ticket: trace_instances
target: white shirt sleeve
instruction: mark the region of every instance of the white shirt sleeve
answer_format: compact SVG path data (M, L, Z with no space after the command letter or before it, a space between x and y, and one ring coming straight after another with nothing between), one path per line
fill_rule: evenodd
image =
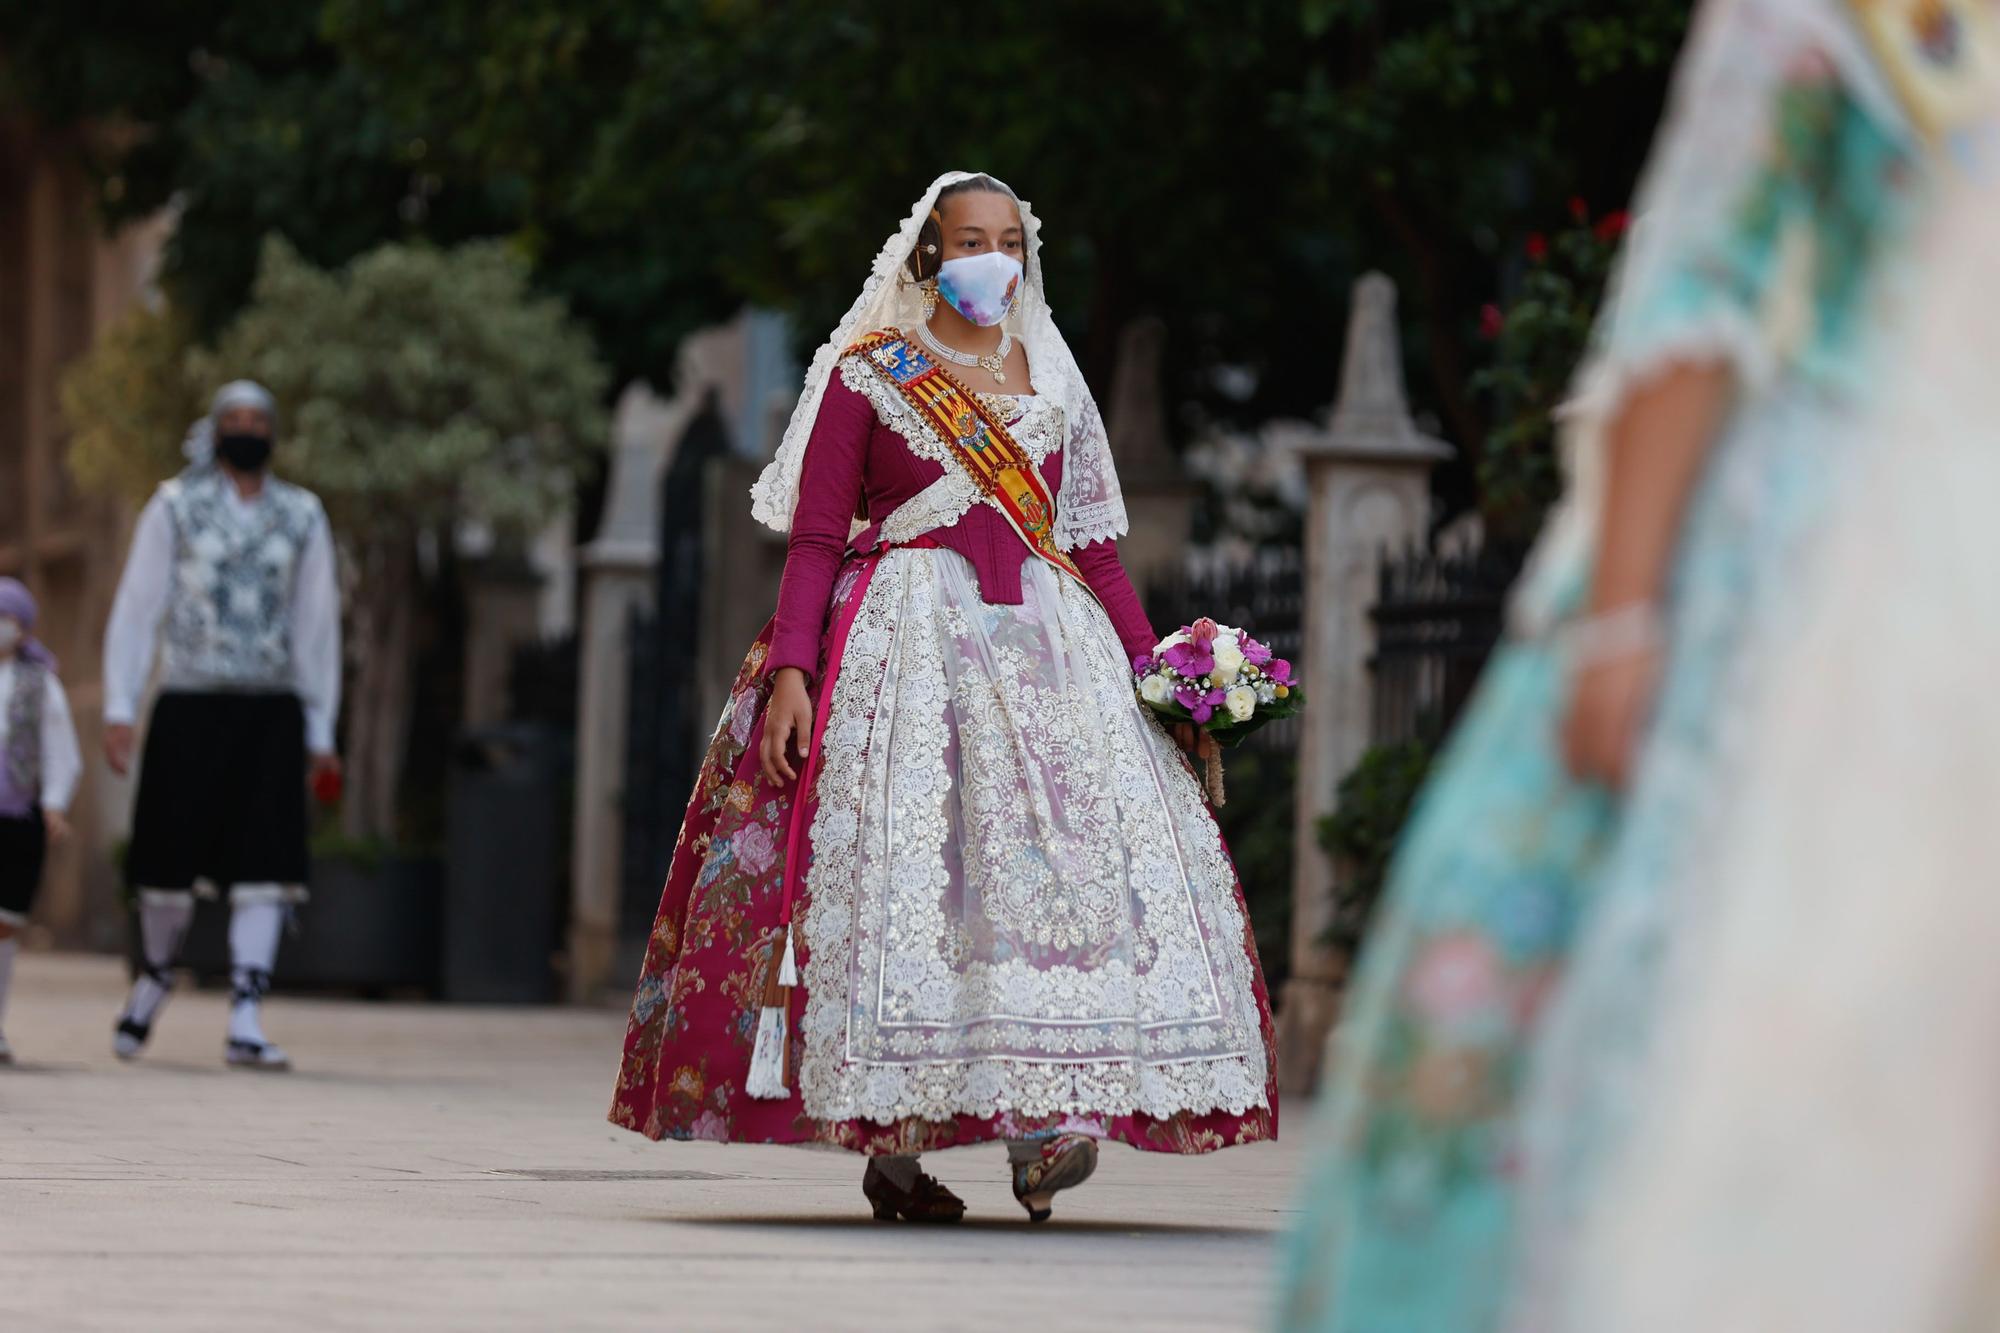
M314 755L335 751L334 728L340 705L342 670L340 603L336 564L329 526L322 510L318 516L301 557L291 612L290 632L295 684L305 712L307 748Z
M44 672L46 695L42 712L41 729L42 809L61 813L67 811L74 797L83 769L80 747L65 691L53 672Z
M170 594L174 548L173 521L163 497L157 493L142 510L112 608L104 649L105 722L132 725L152 670L160 627Z

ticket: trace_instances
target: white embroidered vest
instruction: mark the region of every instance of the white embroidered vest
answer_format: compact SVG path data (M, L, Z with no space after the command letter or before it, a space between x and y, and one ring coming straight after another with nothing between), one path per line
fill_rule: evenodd
M163 648L166 685L182 689L290 690L295 687L290 638L290 615L299 564L315 525L322 521L319 501L310 491L268 478L258 501L245 512L224 490L234 484L218 471L186 474L164 484L161 490L175 527L175 553Z

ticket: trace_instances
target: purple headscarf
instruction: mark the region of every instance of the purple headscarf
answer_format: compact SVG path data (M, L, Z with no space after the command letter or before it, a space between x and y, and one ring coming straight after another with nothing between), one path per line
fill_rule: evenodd
M40 665L52 671L57 667L56 658L32 633L38 614L37 603L25 584L11 577L0 577L0 615L17 620L23 628L24 636L16 651L18 656L25 661Z

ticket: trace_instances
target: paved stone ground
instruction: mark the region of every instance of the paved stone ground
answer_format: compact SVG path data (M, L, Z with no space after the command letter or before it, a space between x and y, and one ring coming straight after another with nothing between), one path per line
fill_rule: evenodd
M997 1145L936 1155L926 1161L972 1208L959 1228L874 1224L858 1191L859 1158L797 1149L648 1143L603 1121L623 1018L607 1012L468 1008L277 998L266 1024L302 1067L290 1076L231 1073L220 1066L225 997L183 990L170 1004L144 1062L124 1067L109 1055L109 1032L124 985L115 961L93 957L37 955L21 960L7 1030L23 1065L0 1073L0 1326L10 1330L294 1330L1117 1329L1120 1333L1257 1328L1265 1321L1274 1235L1290 1208L1299 1144L1294 1141L1181 1160L1108 1145L1095 1180L1059 1200L1056 1222L1031 1228L1008 1191Z

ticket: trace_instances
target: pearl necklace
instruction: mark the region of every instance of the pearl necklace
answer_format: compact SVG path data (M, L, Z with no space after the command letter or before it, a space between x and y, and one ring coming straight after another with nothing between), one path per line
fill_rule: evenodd
M1007 378L1003 368L1012 347L1012 334L1004 329L997 347L993 352L983 356L962 352L943 343L934 333L926 321L918 324L919 337L926 346L952 364L968 368L984 368L991 374L996 382L1004 384Z

